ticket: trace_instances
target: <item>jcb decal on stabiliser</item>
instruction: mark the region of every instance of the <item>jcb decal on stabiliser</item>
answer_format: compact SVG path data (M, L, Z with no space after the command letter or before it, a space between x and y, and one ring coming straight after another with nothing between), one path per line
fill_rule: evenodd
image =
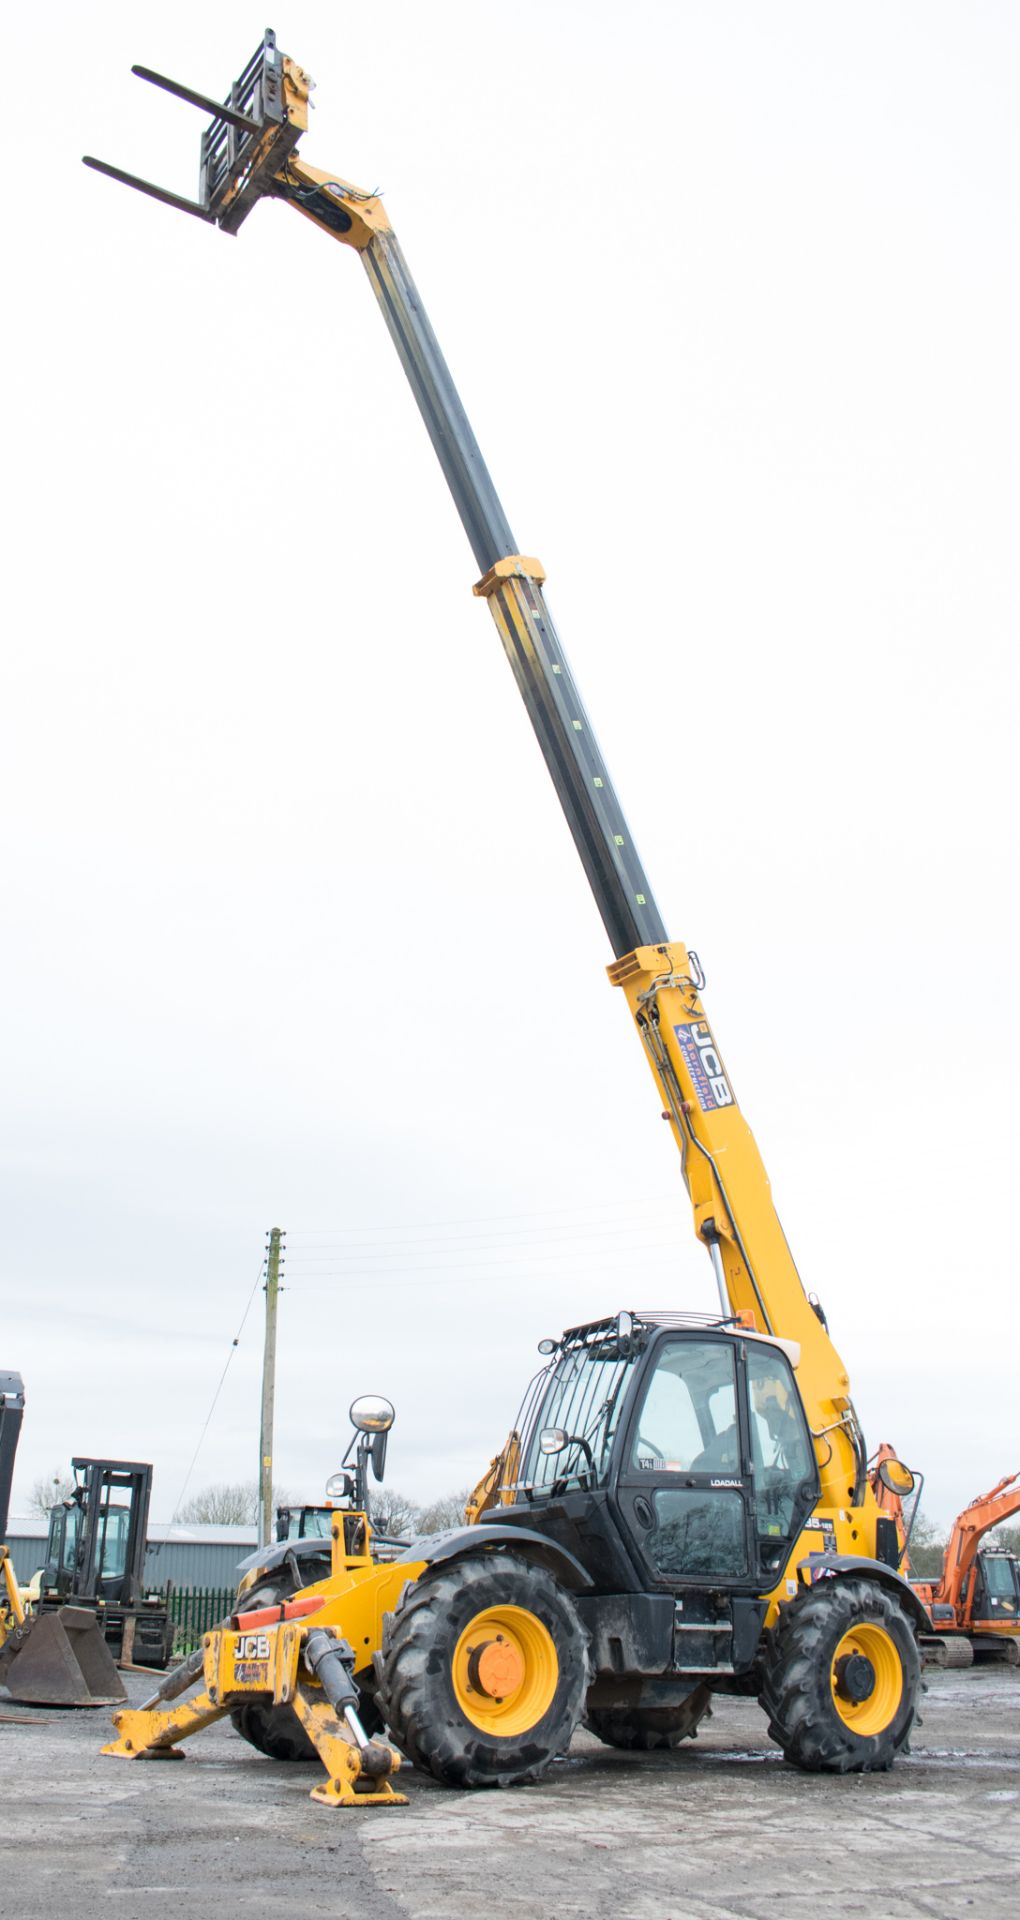
M264 1633L249 1633L236 1637L234 1648L235 1665L243 1661L258 1660L269 1660L269 1642L268 1635Z
M706 1021L696 1021L689 1024L679 1024L674 1027L674 1033L691 1077L700 1107L704 1112L735 1104L709 1025Z

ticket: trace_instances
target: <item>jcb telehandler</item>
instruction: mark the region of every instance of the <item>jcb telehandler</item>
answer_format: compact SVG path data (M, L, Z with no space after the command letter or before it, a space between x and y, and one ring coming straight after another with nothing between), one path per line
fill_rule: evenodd
M550 1338L510 1437L469 1504L469 1526L417 1541L394 1563L378 1564L364 1512L336 1516L330 1576L294 1593L285 1562L146 1709L117 1715L118 1740L105 1750L128 1758L166 1750L216 1717L257 1703L262 1731L303 1728L328 1769L318 1800L392 1799L391 1763L370 1727L383 1724L400 1750L443 1782L470 1787L534 1781L565 1748L582 1720L614 1747L669 1747L695 1731L715 1692L757 1693L785 1758L805 1770L862 1771L888 1767L906 1744L916 1712L923 1607L897 1570L897 1530L875 1501L846 1371L818 1306L805 1292L771 1200L768 1180L701 1001L703 977L696 955L668 937L545 603L541 564L520 554L380 199L298 157L311 81L268 34L222 104L140 67L135 72L212 115L202 140L200 199L190 202L92 159L87 163L233 234L260 198L278 198L361 257L460 513L480 573L474 591L489 604L616 955L608 977L622 992L679 1150L698 1235L719 1285L717 1316L626 1310ZM190 1679L201 1684L193 1698L169 1704Z

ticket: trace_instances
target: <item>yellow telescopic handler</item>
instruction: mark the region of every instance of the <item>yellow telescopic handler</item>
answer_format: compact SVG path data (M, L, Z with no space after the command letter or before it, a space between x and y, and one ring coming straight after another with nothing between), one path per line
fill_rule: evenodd
M284 1543L264 1556L232 1619L142 1709L117 1714L117 1756L177 1752L183 1738L228 1712L252 1743L280 1757L320 1756L327 1775L314 1797L333 1804L392 1800L393 1747L445 1784L501 1787L538 1780L582 1725L617 1749L670 1749L695 1732L715 1693L757 1694L785 1759L808 1772L884 1770L906 1746L916 1715L924 1609L900 1573L896 1524L875 1500L847 1373L817 1303L806 1294L771 1200L769 1182L702 1003L703 976L696 955L668 937L545 602L542 565L519 551L380 199L298 157L311 81L268 34L223 103L139 67L135 72L211 115L202 139L199 199L190 201L90 158L87 164L234 234L260 198L280 199L362 260L475 554L477 594L488 603L612 944L609 980L621 991L678 1147L697 1234L718 1283L717 1315L628 1308L549 1338L510 1435L469 1502L466 1526L416 1541L394 1560L374 1554L366 1483L370 1451L392 1414L356 1402L360 1465L333 1525L330 1570L305 1563ZM895 1463L884 1464L901 1492L911 1477Z

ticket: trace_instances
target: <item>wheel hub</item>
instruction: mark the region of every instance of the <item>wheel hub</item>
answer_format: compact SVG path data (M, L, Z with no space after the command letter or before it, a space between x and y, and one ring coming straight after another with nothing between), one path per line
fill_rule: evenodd
M550 1631L535 1613L510 1601L481 1609L462 1631L452 1653L450 1676L454 1698L463 1716L484 1734L510 1739L538 1725L553 1703L559 1681L557 1650Z
M835 1691L843 1700L856 1705L870 1699L875 1689L876 1679L875 1669L870 1659L862 1653L857 1652L848 1654L837 1660L834 1670Z
M518 1691L524 1679L524 1663L519 1651L500 1634L494 1640L484 1641L468 1650L468 1676L470 1684L475 1691L497 1701L504 1701Z

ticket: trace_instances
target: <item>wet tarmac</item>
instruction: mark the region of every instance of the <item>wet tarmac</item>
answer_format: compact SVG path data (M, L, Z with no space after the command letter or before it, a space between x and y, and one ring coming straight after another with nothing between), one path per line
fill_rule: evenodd
M32 1710L0 1698L0 1885L5 1913L27 1920L56 1913L80 1920L236 1915L252 1920L303 1920L304 1915L365 1916L365 1920L520 1920L527 1916L591 1916L593 1920L813 1920L826 1913L890 1920L1020 1917L1020 1670L983 1669L932 1674L912 1752L887 1775L808 1778L787 1767L768 1739L763 1715L752 1702L721 1699L698 1739L675 1755L619 1755L583 1733L541 1786L504 1793L453 1793L408 1769L399 1777L410 1798L406 1808L329 1811L307 1798L317 1772L265 1761L221 1723L190 1741L186 1762L122 1761L101 1757L106 1715ZM150 1683L132 1676L132 1699L143 1698Z

